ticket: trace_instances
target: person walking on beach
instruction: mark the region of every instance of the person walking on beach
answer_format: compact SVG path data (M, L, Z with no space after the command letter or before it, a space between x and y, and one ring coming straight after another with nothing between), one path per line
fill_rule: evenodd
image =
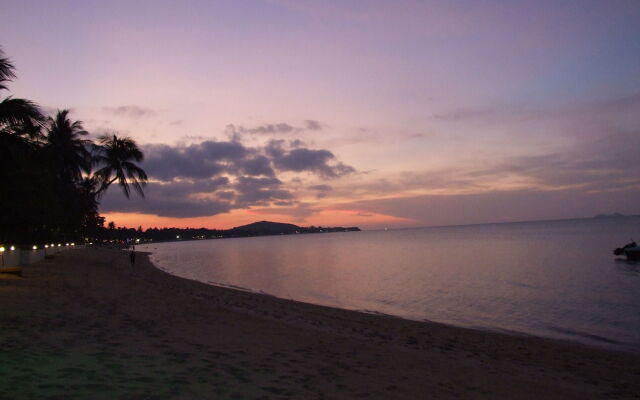
M136 256L135 251L132 250L130 253L130 260L132 267L135 263Z

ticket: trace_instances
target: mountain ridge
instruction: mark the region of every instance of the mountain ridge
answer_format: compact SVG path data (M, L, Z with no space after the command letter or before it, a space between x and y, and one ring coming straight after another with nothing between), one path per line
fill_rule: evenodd
M318 226L302 227L294 224L268 221L260 221L232 228L227 231L240 235L253 235L257 236L262 235L286 234L307 233L337 232L356 231L360 231L359 227L322 227Z

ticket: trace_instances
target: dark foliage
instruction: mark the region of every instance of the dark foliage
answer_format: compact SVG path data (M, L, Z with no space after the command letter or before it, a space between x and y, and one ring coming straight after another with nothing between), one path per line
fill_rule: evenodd
M104 220L98 213L99 197L116 179L128 197L130 183L141 196L142 187L147 181L146 173L134 163L142 160L142 154L132 139L112 137L96 145L85 138L87 134L80 121L69 120L69 110L60 110L54 118L45 118L36 104L28 100L8 96L0 100L0 235L0 244L11 244L23 247L52 242L83 242L83 239L101 234ZM15 76L13 65L0 49L0 90L9 90L7 85ZM92 166L98 166L100 174L91 175ZM114 147L122 151L111 151ZM112 172L117 178L111 178Z
M225 230L221 230L201 228L150 228L144 231L140 228L136 229L132 228L120 227L116 228L112 221L109 224L109 228L102 228L101 233L96 237L106 241L129 242L139 239L141 243L151 241L155 242L162 241L191 240L257 236L337 232L360 231L358 227L301 227L296 225L264 221L254 223Z

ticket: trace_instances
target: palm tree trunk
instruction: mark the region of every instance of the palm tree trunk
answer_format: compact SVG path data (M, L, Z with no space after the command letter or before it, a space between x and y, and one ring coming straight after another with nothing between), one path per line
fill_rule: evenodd
M116 176L108 182L102 184L98 191L96 193L96 197L98 196L104 191L114 182L117 180L117 176Z

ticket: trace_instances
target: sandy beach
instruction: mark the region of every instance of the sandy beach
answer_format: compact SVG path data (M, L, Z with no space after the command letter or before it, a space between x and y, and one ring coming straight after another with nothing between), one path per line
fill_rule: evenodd
M640 399L640 353L620 353L568 342L472 330L312 305L198 283L170 275L155 268L141 252L132 268L127 253L115 250L89 249L71 251L24 268L24 276L0 275L0 399L281 399L340 399L363 398L385 399L462 398L531 399Z

